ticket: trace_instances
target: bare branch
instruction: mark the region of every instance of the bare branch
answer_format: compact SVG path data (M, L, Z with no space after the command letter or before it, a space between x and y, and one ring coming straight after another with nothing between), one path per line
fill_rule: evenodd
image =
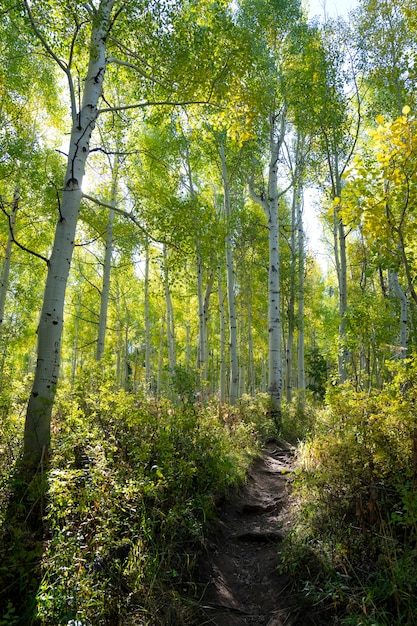
M168 100L164 101L150 101L142 102L130 105L123 105L111 107L100 109L99 108L97 112L98 114L128 110L145 108L151 106L178 106L201 105L208 104L212 106L218 106L213 103L209 100L200 100L178 101L172 101Z
M44 261L49 266L49 259L38 253L34 251L29 249L15 239L14 232L12 221L12 217L5 209L2 201L0 199L0 209L8 219L10 235L13 242L17 247L30 254Z
M143 70L142 68L135 64L118 59L115 57L111 57L107 59L107 64L114 64L134 70L137 73L144 78L156 84L163 85L157 79L150 74Z

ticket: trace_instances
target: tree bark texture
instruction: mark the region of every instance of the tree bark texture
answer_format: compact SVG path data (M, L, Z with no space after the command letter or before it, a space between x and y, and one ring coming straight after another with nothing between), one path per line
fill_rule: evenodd
M109 28L114 0L101 0L93 24L90 44L88 69L81 106L77 114L73 110L73 120L67 164L53 247L49 262L43 302L38 329L37 361L33 385L30 395L26 415L24 439L24 458L27 463L36 466L50 447L50 428L52 409L58 381L65 297L74 246L75 236L82 194L81 188L90 147L90 139L95 125L98 112L98 102L101 94L106 65L106 39Z
M234 405L238 399L239 389L239 373L237 343L237 319L235 299L235 280L233 260L232 241L228 231L225 244L226 250L227 291L228 298L229 318L230 379L229 394L229 400L230 404ZM222 176L224 195L224 213L228 230L230 226L230 215L231 211L229 181L224 147L222 144L220 151L222 170Z

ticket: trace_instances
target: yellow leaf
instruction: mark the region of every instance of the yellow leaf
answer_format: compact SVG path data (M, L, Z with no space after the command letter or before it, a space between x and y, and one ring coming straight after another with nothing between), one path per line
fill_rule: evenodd
M335 197L333 200L333 206L338 206L340 203L340 197Z
M376 122L381 125L383 124L385 120L384 116L380 114L376 118Z
M404 115L408 115L410 112L410 107L407 105L405 105L402 109L402 114Z

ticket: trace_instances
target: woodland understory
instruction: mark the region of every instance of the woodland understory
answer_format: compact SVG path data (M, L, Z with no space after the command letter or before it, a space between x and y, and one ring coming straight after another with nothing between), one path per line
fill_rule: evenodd
M0 625L197 625L200 590L194 570L218 515L218 503L245 483L247 472L267 440L288 441L296 447L296 466L291 480L292 530L281 544L281 570L316 624L412 626L417 622L417 288L417 122L416 117L417 17L412 0L364 0L345 18L313 17L299 0L12 0L2 0L0 14Z

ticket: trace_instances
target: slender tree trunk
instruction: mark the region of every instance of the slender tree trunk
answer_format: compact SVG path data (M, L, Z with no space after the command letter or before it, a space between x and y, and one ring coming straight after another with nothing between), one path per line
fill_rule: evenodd
M215 271L211 267L209 274L207 282L204 296L203 300L204 334L203 338L205 347L204 352L206 357L205 362L203 368L203 381L206 382L208 381L208 368L209 346L208 336L209 320L209 312L210 298L212 291L215 278Z
M168 266L168 257L166 247L164 245L163 255L164 253L164 286L166 309L166 325L167 337L168 355L169 369L172 374L176 366L176 351L175 328L174 314L173 310L171 294L169 285Z
M106 41L111 19L111 13L115 0L101 0L93 24L89 54L89 64L81 107L79 113L73 112L73 123L67 165L53 247L49 262L42 309L38 329L37 366L27 408L24 437L24 458L27 465L35 468L48 451L50 444L50 428L52 409L56 392L59 371L65 295L74 246L76 228L82 195L81 189L88 155L91 135L96 122L98 101L101 94L106 64Z
M293 355L295 328L295 308L297 280L296 282L298 256L296 246L296 232L297 228L296 221L296 211L298 200L298 188L295 184L293 188L291 211L291 222L290 245L290 277L289 294L287 314L288 324L288 333L286 351L286 399L289 404L292 400L293 379Z
M275 136L276 131L274 122L271 121L271 148L269 170L269 202L268 221L269 245L268 292L268 320L269 342L268 354L269 358L268 371L268 390L271 400L272 415L279 425L281 416L282 382L281 330L280 301L280 256L279 233L278 192L278 184L277 180L278 170L278 160L282 138Z
M219 313L219 324L220 346L219 350L220 354L219 363L219 385L220 403L223 404L226 402L226 342L225 321L225 316L222 283L222 275L221 266L219 262L218 269L218 291Z
M113 248L113 230L115 213L113 209L109 209L108 220L106 235L105 252L104 258L102 284L98 332L98 336L96 350L96 360L101 361L104 352L108 310L108 306L110 291L111 268ZM116 207L118 178L118 156L116 155L113 169L111 193L110 198L110 206Z
M227 288L229 315L230 365L230 375L229 398L230 404L234 405L238 399L239 389L239 372L237 346L237 320L235 300L235 280L233 259L232 244L230 233L226 234L226 259L227 281ZM228 232L230 227L230 216L231 212L229 183L224 146L220 146L220 153L222 169L222 176L224 195L224 211Z
M164 316L160 321L159 347L158 354L157 380L156 387L156 394L158 398L161 395L162 385L162 377L164 358L164 345L165 323L166 319Z
M151 383L152 379L151 364L151 337L149 295L149 269L150 263L149 244L147 243L145 250L145 265L144 288L144 306L145 340L145 385L147 394L151 392Z
M206 330L204 308L203 285L203 264L201 256L199 239L197 241L197 286L198 308L199 331L198 335L197 358L197 367L203 380L205 380L207 374L206 370L207 358Z
M340 215L340 209L337 205L334 210L334 222L333 226L334 246L334 251L338 282L339 304L339 340L338 363L338 374L340 382L345 382L347 377L347 363L349 355L346 346L346 321L347 299L347 267L345 226ZM339 166L337 154L334 157L335 162L334 169L334 196L340 198L342 191L342 183L339 171Z
M271 415L279 427L281 420L281 407L283 383L282 360L282 339L280 279L279 213L278 208L278 201L283 192L278 193L278 164L281 148L285 137L286 111L284 110L278 115L274 113L270 115L270 155L268 179L268 197L261 196L255 193L253 181L249 181L249 189L251 198L264 208L267 219L269 250L268 281L268 389L271 405Z
M255 388L256 384L255 377L255 371L253 351L252 319L251 291L250 287L248 285L247 294L247 327L248 349L248 383L249 387L248 391L252 397L255 395Z
M400 285L397 272L390 272L389 276L389 280L393 290L400 303L400 321L399 354L397 355L401 359L406 358L407 348L408 315L407 298Z
M0 338L3 330L5 307L9 283L10 268L12 252L13 236L16 221L16 217L19 206L19 191L17 187L14 192L12 209L9 218L9 232L6 247L0 283Z
M73 347L72 361L71 368L71 384L73 385L75 382L76 375L78 363L78 350L79 328L79 323L81 304L81 295L79 291L76 295L77 299L76 301L75 324L74 338Z
M301 408L304 408L306 383L305 376L305 359L304 348L305 344L304 325L304 302L305 264L304 241L304 234L302 212L302 203L300 197L297 203L297 238L298 260L298 299L297 322L298 327L297 344L297 374L298 388L300 392L300 400Z

